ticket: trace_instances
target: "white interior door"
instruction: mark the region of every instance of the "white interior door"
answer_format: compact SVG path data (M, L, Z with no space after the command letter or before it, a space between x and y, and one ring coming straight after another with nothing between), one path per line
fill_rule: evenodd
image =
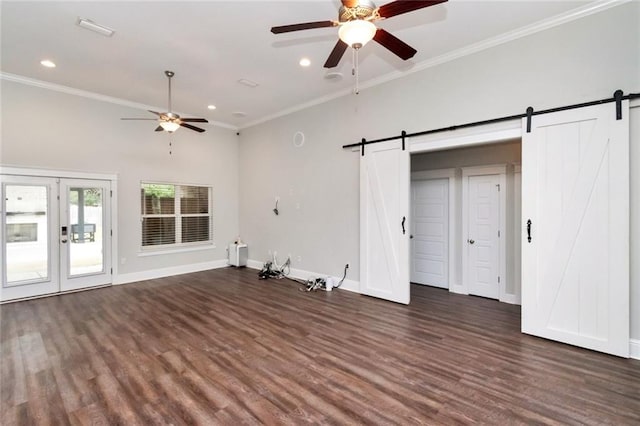
M430 179L411 181L411 269L410 274L411 282L449 289L448 265L449 241L449 196L448 191L449 179Z
M61 248L60 253L61 291L73 290L111 283L111 255L110 182L96 180L60 179L60 236Z
M58 207L57 203L58 189L56 179L51 178L10 176L2 175L1 179L2 185L2 224L0 232L2 243L2 285L0 291L0 301L24 298L59 292L58 255L59 251L57 231L58 219Z
M409 201L410 171L409 150L403 150L401 142L391 141L366 146L365 155L361 157L360 170L360 211L361 221L360 244L360 290L364 294L400 303L408 304L410 299L409 272Z
M500 187L500 175L468 176L467 225L468 235L466 240L467 258L467 273L469 294L490 298L499 299L500 251L499 247L500 201L499 193Z
M608 104L533 117L531 133L523 132L522 175L522 330L526 333L625 357L629 356L629 135L628 104L625 100L621 120L615 120L615 106Z

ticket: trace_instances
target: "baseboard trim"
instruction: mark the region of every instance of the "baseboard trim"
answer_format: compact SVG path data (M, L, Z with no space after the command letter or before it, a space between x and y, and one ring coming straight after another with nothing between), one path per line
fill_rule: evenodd
M306 280L310 278L325 278L331 275L325 274L292 268L289 273L289 277L301 280ZM359 281L345 279L339 289L353 292L360 293L359 286ZM247 260L247 267L258 270L262 269L264 262L253 260ZM342 276L338 277L332 276L334 283L338 283L342 278Z
M521 305L521 303L520 299L517 295L511 294L504 294L500 300L500 302L506 303L510 304Z
M182 265L164 268L124 274L119 274L113 278L113 285L119 285L148 280L202 271L207 270L222 268L229 266L227 259L226 259L212 261L192 264Z
M630 339L630 358L640 360L640 340L636 339Z

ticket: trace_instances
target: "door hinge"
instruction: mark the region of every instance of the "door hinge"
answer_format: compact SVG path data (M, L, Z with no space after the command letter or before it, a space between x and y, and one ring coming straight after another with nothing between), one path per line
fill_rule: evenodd
M110 230L110 236L113 236L113 232L114 231Z
M502 237L501 236L501 233L499 229L498 231L498 238Z
M498 276L498 283L500 283L500 276Z
M111 199L113 196L113 192L114 191L110 190L110 195Z
M110 268L110 273L113 274L113 268Z
M500 188L500 184L496 184L496 186L499 193L501 189Z

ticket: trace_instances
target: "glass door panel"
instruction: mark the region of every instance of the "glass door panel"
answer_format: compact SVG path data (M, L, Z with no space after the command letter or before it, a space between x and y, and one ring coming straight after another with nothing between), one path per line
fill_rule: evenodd
M76 188L70 187L69 192L70 236L69 234L70 254L69 276L74 276L104 272L103 237L103 204L104 190L100 188Z
M57 199L57 184L55 179L11 176L2 175L2 182L2 287L0 291L0 301L51 293L59 291L58 268L58 245L56 228L58 220L58 214L54 204Z
M110 182L104 181L60 179L61 200L60 207L62 243L61 252L61 283L62 291L72 290L111 283L110 260L111 238L111 229L109 217L110 207Z

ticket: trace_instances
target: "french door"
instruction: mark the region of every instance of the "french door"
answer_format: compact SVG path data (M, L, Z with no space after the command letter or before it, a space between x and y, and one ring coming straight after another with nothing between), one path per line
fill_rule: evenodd
M110 208L110 181L2 175L2 225L1 229L2 253L2 285L0 289L0 301L4 301L56 293L111 283L111 231Z

